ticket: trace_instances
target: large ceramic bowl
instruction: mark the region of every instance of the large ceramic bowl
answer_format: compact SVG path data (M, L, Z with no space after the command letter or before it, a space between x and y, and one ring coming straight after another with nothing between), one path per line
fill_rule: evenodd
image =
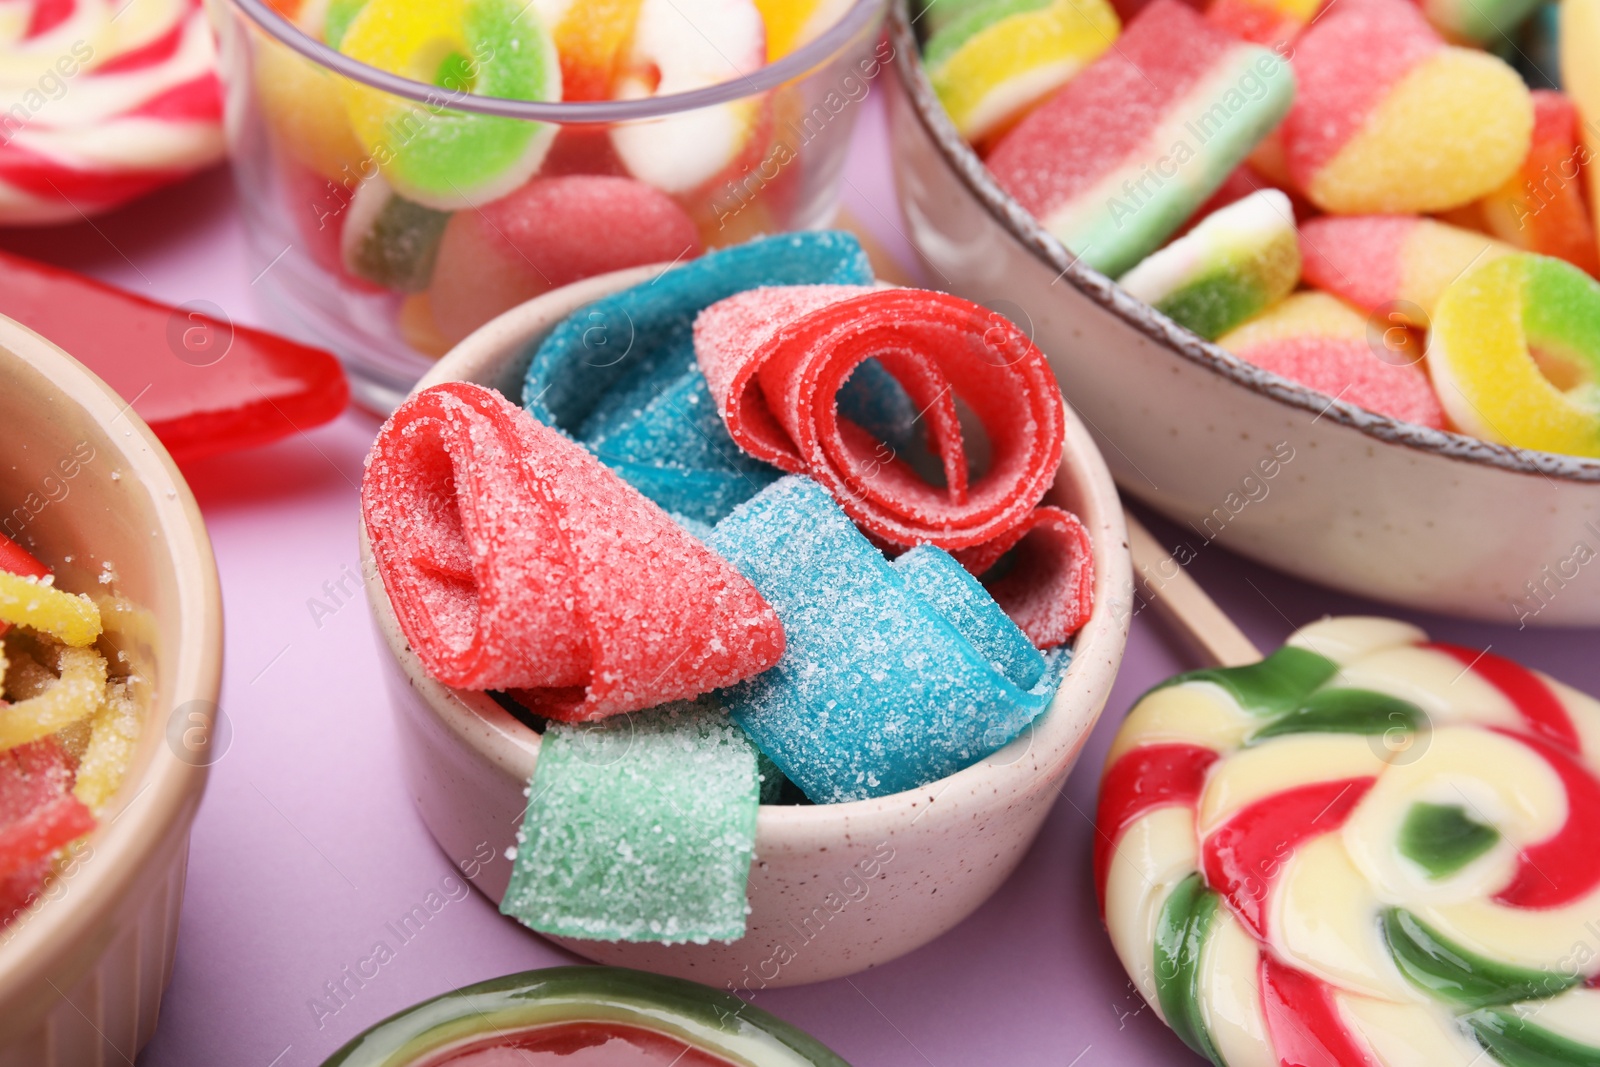
M1600 625L1600 543L1600 461L1522 450L1405 423L1365 411L1252 366L1187 331L1080 263L999 187L945 116L922 69L903 0L890 16L895 62L888 95L896 178L911 240L923 256L935 284L1013 316L1050 357L1065 394L1100 443L1120 487L1187 528L1174 556L1183 562L1214 543L1301 577L1402 606L1514 624Z
M563 941L569 949L595 960L694 979L714 986L799 984L851 974L907 953L949 930L979 906L1011 873L1035 837L1104 705L1123 653L1131 611L1131 575L1120 505L1109 473L1083 426L1068 414L1064 460L1050 498L1081 516L1094 540L1096 610L1075 639L1075 657L1047 714L1012 744L972 767L920 789L865 801L823 806L762 806L748 890L751 909L746 937L730 944L682 945ZM514 844L541 738L482 693L447 688L427 677L400 630L362 533L362 559L368 597L389 656L384 658L414 798L434 837L491 900L502 899L511 866L500 857ZM531 346L576 309L598 298L654 276L656 267L598 277L546 295L499 317L465 340L418 384L418 390L450 380L472 381L518 397ZM794 958L777 964L779 943L790 945ZM848 897L842 911L824 905Z
M190 830L207 775L206 743L214 720L221 668L221 606L211 549L194 500L166 452L124 401L63 351L6 318L0 318L0 504L0 528L54 569L62 588L92 593L100 603L108 641L150 685L143 729L123 784L99 822L37 904L0 933L0 1067L89 1067L130 1064L152 1033L173 960Z

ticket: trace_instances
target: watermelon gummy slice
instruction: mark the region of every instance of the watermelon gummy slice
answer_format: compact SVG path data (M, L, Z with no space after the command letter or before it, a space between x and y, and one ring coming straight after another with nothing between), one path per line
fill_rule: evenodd
M823 489L805 477L787 477L774 484L719 523L709 543L742 570L777 610L785 625L787 649L776 667L718 695L736 720L794 784L816 803L846 802L909 789L958 771L1007 744L1049 705L1068 655L1065 650L1040 654L961 566L938 547L920 546L890 564Z
M1054 480L1061 459L1065 426L1058 386L1044 355L1001 316L955 296L918 290L815 285L756 289L723 300L702 313L695 326L696 355L731 436L747 452L788 472L807 474L821 484L868 535L895 546L933 544L950 551L980 575L1028 535L1003 588L1012 604L1028 601L1023 628L1040 648L1063 643L1090 614L1093 579L1087 537L1077 519L1055 508L1036 519L1035 508ZM912 463L840 411L839 388L869 359L891 375L925 422L927 439L942 468L942 485L925 480ZM973 480L955 403L959 397L982 424L991 454L987 472Z
M367 462L361 504L375 559L402 630L429 674L446 684L469 688L514 690L518 699L546 718L574 721L594 719L698 695L763 671L780 657L785 640L779 619L749 582L569 438L541 424L491 390L459 381L434 387L406 401L382 429Z
M752 286L821 283L866 284L872 282L871 266L856 240L846 233L824 232L781 235L714 252L666 271L651 281L609 296L575 313L548 335L533 354L524 386L524 406L540 421L573 435L630 483L669 512L712 523L772 482L780 472L744 454L732 441L715 410L693 355L693 320L703 308Z
M747 880L754 846L759 790L756 749L720 709L708 704L678 703L583 726L552 724L543 736L511 880L500 909L533 929L558 936L606 940L681 942L737 939L745 934Z

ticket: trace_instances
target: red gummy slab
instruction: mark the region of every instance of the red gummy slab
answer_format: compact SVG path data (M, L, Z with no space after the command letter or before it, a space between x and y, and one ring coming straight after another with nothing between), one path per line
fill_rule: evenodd
M381 431L367 462L361 502L373 553L403 632L430 675L447 684L466 688L511 690L541 716L582 722L689 698L752 676L777 663L785 644L778 616L748 581L572 440L538 422L491 390L467 383L448 383L425 391L403 404Z
M1406 0L1337 0L1296 40L1292 62L1297 85L1292 107L1283 124L1287 164L1296 183L1307 188L1313 177L1362 127L1371 112L1406 74L1445 44L1414 4Z
M753 455L785 470L812 476L869 535L894 546L933 544L956 553L969 570L981 575L1015 546L1014 567L990 589L1034 642L1044 646L1063 642L1088 616L1093 578L1086 534L1075 518L1057 509L1035 510L1060 464L1064 424L1058 387L1044 356L1003 317L957 297L920 290L820 285L749 290L702 311L695 325L696 356L732 438ZM929 444L942 463L946 485L936 486L837 410L837 393L858 365L873 358L897 380L927 424ZM991 456L988 472L972 482L955 402L959 396L983 425Z
M0 753L0 880L9 903L15 905L0 916L0 922L38 891L49 868L45 860L56 850L93 829L96 824L91 811L70 793L75 772L71 758L54 738L47 738Z
M345 408L349 393L341 367L331 354L262 331L217 321L195 311L163 305L105 285L72 272L0 252L0 311L65 349L126 399L179 462L230 450L264 444L333 419Z

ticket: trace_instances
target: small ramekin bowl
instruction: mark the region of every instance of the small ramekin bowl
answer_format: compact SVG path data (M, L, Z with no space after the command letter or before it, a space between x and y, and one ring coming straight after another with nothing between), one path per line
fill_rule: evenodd
M1600 460L1518 449L1383 417L1260 369L1188 331L1083 265L1000 187L950 123L922 67L904 0L895 0L889 30L895 57L888 102L896 180L910 238L942 287L1011 315L1050 357L1066 397L1090 426L1121 488L1187 528L1173 555L1183 563L1213 543L1307 580L1404 607L1516 625L1600 625L1600 514Z
M165 450L124 400L68 354L8 319L0 320L0 451L8 460L0 470L0 528L54 570L63 589L90 593L100 604L108 641L149 684L150 697L138 743L121 787L93 830L35 904L0 932L0 1067L93 1067L131 1063L153 1032L174 957L190 830L204 787L222 663L221 602L210 544L193 497Z
M970 914L1007 879L1037 835L1105 702L1121 661L1131 618L1131 569L1121 508L1109 471L1086 430L1068 411L1063 462L1048 500L1078 513L1093 538L1096 608L1075 639L1073 659L1051 708L1016 741L971 767L919 789L856 803L761 807L748 890L751 911L744 939L700 946L560 940L568 949L596 961L688 978L722 988L761 988L838 978L889 961L938 937ZM513 845L526 803L524 791L538 757L540 736L482 693L448 688L428 677L400 631L362 530L361 552L367 594L385 649L385 670L403 744L406 778L424 820L444 851L495 901L502 899L511 871L503 855ZM418 383L417 389L463 379L518 397L532 346L579 307L659 273L653 266L594 278L548 294L495 319L458 346Z
M377 411L389 411L452 343L511 303L478 317L488 285L468 303L454 286L439 286L451 248L476 248L464 231L479 226L492 247L514 227L479 210L515 190L497 190L436 218L429 237L438 260L376 280L350 273L345 230L354 216L369 217L360 193L417 134L411 128L435 115L493 117L555 128L555 140L533 176L628 173L607 138L679 120L693 123L715 108L731 108L748 118L740 148L720 171L691 188L677 188L665 173L640 176L680 204L704 248L736 243L755 234L814 228L833 218L857 103L888 58L880 49L885 0L843 0L823 7L839 18L798 48L747 75L700 89L646 99L587 102L532 102L472 95L398 77L337 53L278 13L302 6L298 0L230 0L217 6L231 158L255 266L286 327L304 331L345 360L356 399ZM346 120L343 98L356 87L395 112L394 134L362 147ZM500 279L525 273L531 287L558 270L570 281L584 276L578 265L536 263L511 255ZM706 139L679 128L673 147L686 149Z

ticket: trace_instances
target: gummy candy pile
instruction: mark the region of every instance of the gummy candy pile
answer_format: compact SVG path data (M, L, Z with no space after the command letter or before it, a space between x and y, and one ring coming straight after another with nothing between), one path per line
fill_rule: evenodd
M303 31L357 61L437 87L437 106L415 103L334 75L268 39L258 50L255 86L277 160L282 195L312 258L355 294L394 293L397 328L412 348L435 357L495 315L548 290L623 267L686 259L750 233L782 228L768 210L795 199L807 177L774 132L780 109L795 102L759 93L720 104L632 123L562 125L450 110L449 104L472 95L538 102L630 101L685 93L740 79L815 39L845 12L847 0L447 0L279 0L274 4ZM717 209L724 190L760 169L753 192L743 184L736 228Z
M216 78L214 34L199 0L18 0L0 5L0 224L40 225L72 221L101 212L218 162L224 155L220 89Z
M79 859L72 844L96 827L97 819L119 786L140 733L142 719L135 676L111 677L106 659L94 646L102 631L100 608L89 597L56 589L51 572L22 547L0 535L0 726L0 928L9 925Z
M1194 0L926 0L917 21L928 77L958 131L976 146L998 183L1079 258L1176 322L1251 363L1380 415L1523 448L1600 458L1600 252L1593 215L1600 171L1590 160L1600 143L1600 0Z
M1182 674L1141 697L1113 742L1100 792L1094 873L1110 938L1138 990L1192 1049L1219 1065L1280 1064L1578 1067L1600 1063L1600 959L1592 945L1600 902L1600 757L1600 701L1491 652L1437 643L1409 624L1378 618L1329 618L1298 630L1273 656L1248 666Z
M361 499L374 558L402 630L428 674L448 685L501 692L544 734L505 912L548 934L612 940L702 941L741 937L758 802L844 803L907 790L959 771L1008 744L1048 708L1071 657L1067 644L1093 611L1091 542L1077 516L1042 502L1060 465L1065 425L1059 394L1041 352L992 312L941 293L872 287L871 269L853 237L827 232L778 236L718 251L576 311L530 351L522 409L480 385L449 382L411 397L383 428L369 456Z

